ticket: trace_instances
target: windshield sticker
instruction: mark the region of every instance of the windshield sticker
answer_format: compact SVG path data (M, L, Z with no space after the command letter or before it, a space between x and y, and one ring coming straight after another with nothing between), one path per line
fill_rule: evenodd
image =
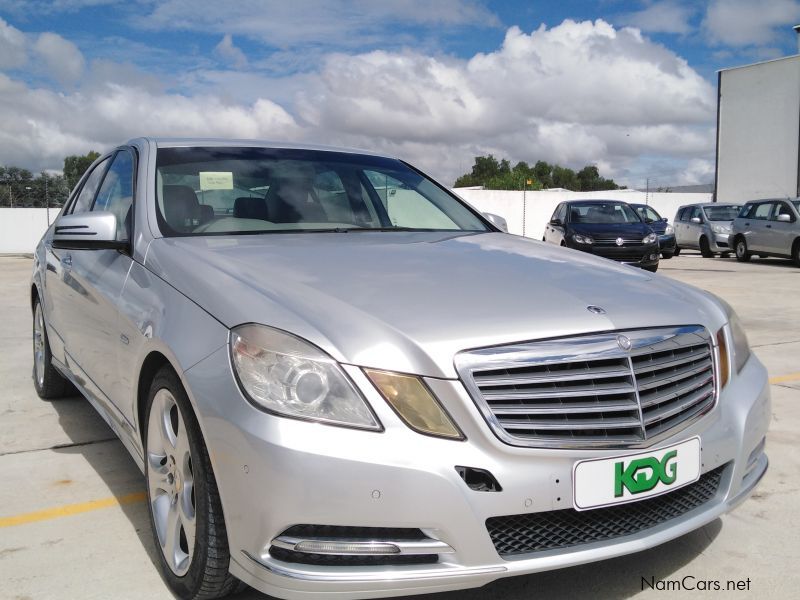
M232 172L199 172L200 186L200 190L233 190L233 179Z

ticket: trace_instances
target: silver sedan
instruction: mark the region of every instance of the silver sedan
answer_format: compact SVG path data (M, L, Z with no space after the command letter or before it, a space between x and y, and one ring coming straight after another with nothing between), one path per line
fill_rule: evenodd
M637 552L701 527L748 497L768 467L764 447L771 409L766 370L752 354L734 310L711 294L587 254L507 234L437 183L401 160L351 151L241 141L135 139L102 157L89 169L36 249L32 282L34 384L40 397L54 399L78 389L114 429L144 474L158 563L167 586L180 598L221 598L244 583L279 598L394 596L480 586L497 578L563 567Z

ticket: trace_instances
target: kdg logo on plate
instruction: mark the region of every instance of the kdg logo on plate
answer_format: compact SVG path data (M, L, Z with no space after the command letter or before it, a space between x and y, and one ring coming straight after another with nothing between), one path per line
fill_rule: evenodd
M583 510L616 504L632 502L671 491L699 479L701 460L701 446L700 439L696 437L672 446L623 456L578 461L573 468L573 493L574 505L577 510Z

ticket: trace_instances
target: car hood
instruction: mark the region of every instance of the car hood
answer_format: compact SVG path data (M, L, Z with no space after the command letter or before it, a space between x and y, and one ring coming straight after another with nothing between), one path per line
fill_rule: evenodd
M461 350L520 341L618 329L689 324L722 324L720 309L707 295L662 277L576 251L502 233L354 232L158 238L150 244L145 265L228 327L252 321L285 330L313 342L340 362L436 377L455 377L454 355ZM594 314L586 309L590 305L602 306L606 314Z
M660 235L664 235L666 231L668 224L666 221L661 220L659 221L655 221L651 223L647 223L647 226L651 228L656 234Z

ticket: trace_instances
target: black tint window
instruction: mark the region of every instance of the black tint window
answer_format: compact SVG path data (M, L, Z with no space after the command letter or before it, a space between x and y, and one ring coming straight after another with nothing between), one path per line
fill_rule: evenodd
M95 167L86 180L70 212L72 214L84 212L89 210L91 206L96 192L108 163L107 158Z
M117 153L105 177L92 209L94 211L108 211L113 213L117 220L117 240L127 240L129 236L129 230L133 191L133 157L129 151L124 150Z

